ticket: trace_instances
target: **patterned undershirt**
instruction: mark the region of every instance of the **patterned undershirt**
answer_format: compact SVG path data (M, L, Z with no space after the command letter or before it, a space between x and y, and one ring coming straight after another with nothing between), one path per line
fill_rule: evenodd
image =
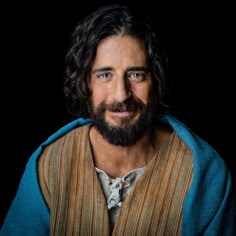
M122 178L118 177L115 179L113 179L109 176L102 170L96 167L95 168L97 173L100 180L101 184L102 187L107 200L107 205L109 212L109 216L111 224L111 228L113 228L119 214L122 204L126 197L133 188L138 178L144 173L145 167L136 169L129 172L124 176Z

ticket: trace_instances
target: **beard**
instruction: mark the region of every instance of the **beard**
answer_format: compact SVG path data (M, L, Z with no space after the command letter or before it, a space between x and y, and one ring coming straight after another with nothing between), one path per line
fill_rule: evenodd
M139 98L132 97L125 101L121 103L117 102L112 102L114 103L107 104L103 102L95 109L91 101L90 100L91 121L94 126L98 132L102 135L104 139L108 141L110 144L124 146L131 146L135 144L147 131L150 127L153 122L153 117L155 110L155 102L151 97L146 105ZM130 111L140 113L138 118L132 125L131 123L133 116L120 118L119 119L118 125L113 125L109 123L105 120L105 114L104 116L106 110L113 112Z

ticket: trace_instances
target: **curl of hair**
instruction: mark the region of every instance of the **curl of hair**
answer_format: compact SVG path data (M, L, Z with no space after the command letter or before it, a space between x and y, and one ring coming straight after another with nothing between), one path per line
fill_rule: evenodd
M102 7L89 15L82 21L77 26L72 34L71 41L71 46L66 55L65 62L66 69L65 69L64 92L68 107L69 112L77 116L84 117L89 117L88 102L91 92L88 86L88 82L90 75L91 67L95 57L98 44L103 39L109 36L122 34L138 38L143 42L147 52L147 59L153 78L153 90L157 103L157 108L165 107L163 100L166 79L165 68L167 60L160 47L159 43L155 34L151 27L151 23L147 19L143 19L140 15L135 15L127 6L114 4Z

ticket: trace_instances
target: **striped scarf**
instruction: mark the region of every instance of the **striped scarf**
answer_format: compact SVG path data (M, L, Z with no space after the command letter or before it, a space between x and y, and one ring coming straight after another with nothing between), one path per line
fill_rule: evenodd
M39 175L40 185L45 199L50 210L51 223L50 230L50 234L58 236L63 235L79 235L83 236L92 235L100 236L119 235L138 235L143 236L148 235L180 235L184 201L193 177L193 169L192 152L178 136L176 133L173 133L168 141L163 146L145 168L145 172L138 180L136 184L123 203L119 216L112 232L110 229L108 211L104 194L101 187L100 182L95 169L88 136L90 125L85 125L71 131L54 142L45 148L39 160Z

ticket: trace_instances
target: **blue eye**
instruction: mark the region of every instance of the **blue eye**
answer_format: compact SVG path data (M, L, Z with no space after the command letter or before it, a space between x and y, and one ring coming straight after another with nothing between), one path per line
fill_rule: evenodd
M106 72L102 73L100 73L96 75L97 79L98 79L105 82L110 80L112 77L112 75L110 73Z
M144 80L145 80L146 76L145 73L141 72L133 72L128 74L128 79L131 81L136 82L140 82Z

